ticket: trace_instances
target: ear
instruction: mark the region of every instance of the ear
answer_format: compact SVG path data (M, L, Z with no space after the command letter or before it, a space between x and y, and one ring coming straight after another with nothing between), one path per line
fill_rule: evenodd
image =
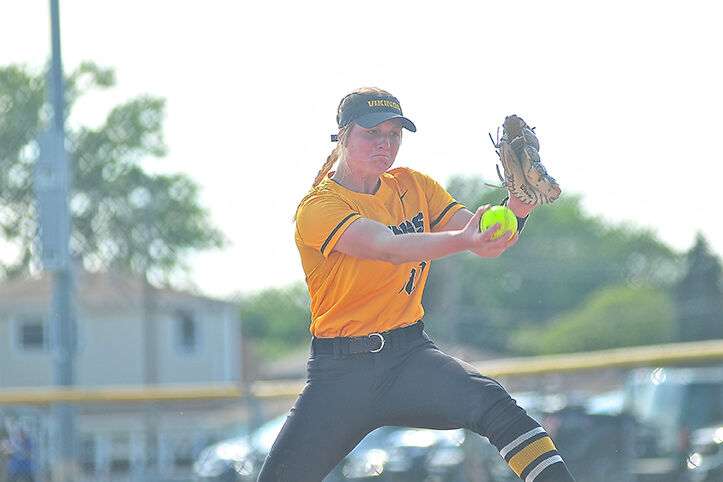
M345 131L349 131L354 128L353 127L354 125L355 124L351 123L346 126L340 129L339 130L337 135L336 136L340 146L341 146L342 139L342 135Z

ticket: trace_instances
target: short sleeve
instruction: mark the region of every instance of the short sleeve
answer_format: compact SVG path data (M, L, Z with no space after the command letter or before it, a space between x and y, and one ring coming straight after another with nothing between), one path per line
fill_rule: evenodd
M328 257L339 238L352 222L362 216L342 198L330 194L314 196L306 200L300 207L297 213L297 232L301 241L306 247L318 250L324 257Z
M430 229L433 231L439 231L452 217L456 212L465 207L458 202L440 185L435 180L428 176L419 172L410 170L417 179L417 180L423 187L429 209L430 221Z

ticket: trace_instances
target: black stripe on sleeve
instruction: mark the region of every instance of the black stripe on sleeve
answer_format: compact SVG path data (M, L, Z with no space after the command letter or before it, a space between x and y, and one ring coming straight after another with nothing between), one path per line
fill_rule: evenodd
M437 219L433 221L430 225L430 230L434 228L451 208L460 203L457 202L452 202L446 207L438 217Z
M322 246L320 251L323 255L328 244L332 239L337 231L351 218L355 216L359 215L359 213L355 212L350 214L346 217L334 228L325 241Z

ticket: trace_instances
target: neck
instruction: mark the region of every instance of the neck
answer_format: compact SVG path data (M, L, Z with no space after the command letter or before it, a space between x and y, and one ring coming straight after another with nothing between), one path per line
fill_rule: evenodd
M355 192L370 194L375 194L380 186L381 181L379 176L366 177L355 176L346 169L340 165L337 171L332 174L331 179L345 188Z

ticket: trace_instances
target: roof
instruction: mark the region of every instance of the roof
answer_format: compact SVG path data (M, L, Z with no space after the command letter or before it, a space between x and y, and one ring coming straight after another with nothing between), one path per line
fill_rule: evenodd
M139 306L143 298L144 280L139 276L124 272L89 272L81 270L72 274L74 302L86 307ZM0 311L10 307L36 305L49 306L52 298L52 275L45 272L39 275L23 275L12 278L0 283ZM149 285L157 303L161 304L203 303L223 305L231 305L231 302L211 298L186 291L175 290L167 287L157 287Z

